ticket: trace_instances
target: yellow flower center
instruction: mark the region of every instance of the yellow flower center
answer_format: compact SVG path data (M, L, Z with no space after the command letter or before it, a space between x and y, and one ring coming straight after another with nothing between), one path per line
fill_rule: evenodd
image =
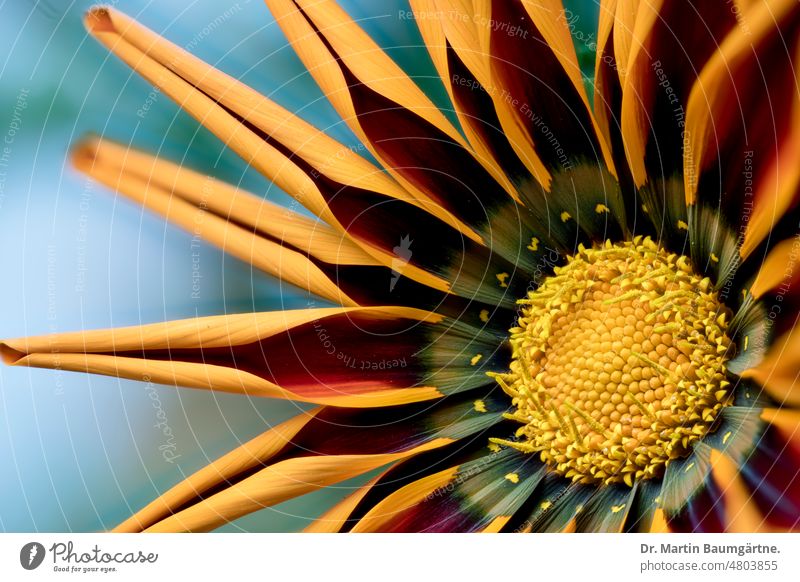
M724 362L731 356L731 341L726 334L731 313L719 300L709 279L695 274L687 257L667 252L650 239L638 237L631 242L607 243L591 249L582 248L522 301L518 325L510 330L513 356L509 372L495 377L514 402L515 412L506 416L522 423L515 440L493 439L500 444L539 454L544 461L566 477L585 483L627 483L658 476L672 459L687 455L693 443L709 431L719 411L730 400Z

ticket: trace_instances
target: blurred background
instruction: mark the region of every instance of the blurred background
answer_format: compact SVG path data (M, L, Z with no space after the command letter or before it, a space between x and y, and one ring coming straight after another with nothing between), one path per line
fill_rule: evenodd
M193 296L197 265L193 263L191 237L72 171L66 161L70 145L91 132L161 154L283 204L289 200L163 95L151 96L152 88L85 34L81 17L92 1L15 0L0 2L0 129L4 155L0 166L0 338L136 324L205 315L305 307L305 299L273 279L207 245L200 250L200 293ZM0 531L97 531L111 528L171 486L225 452L298 412L296 404L70 373L0 366ZM120 0L112 4L182 47L247 83L350 146L357 143L294 54L261 0L160 0ZM343 0L342 4L445 111L449 104L412 20L399 16L411 8L402 0ZM297 531L349 492L355 480L254 514L222 528L226 531ZM597 11L595 0L566 1L570 25L586 76L591 77ZM165 439L162 423L167 422L173 438ZM162 453L166 444L173 453L169 460Z

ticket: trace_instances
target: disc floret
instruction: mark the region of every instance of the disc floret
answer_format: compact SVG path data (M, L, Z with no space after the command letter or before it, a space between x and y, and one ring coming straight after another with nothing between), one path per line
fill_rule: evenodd
M503 389L512 397L515 411L506 416L521 423L516 440L493 439L498 443L540 455L542 460L567 477L583 483L627 483L658 476L672 459L687 455L693 444L710 430L717 416L730 399L725 363L731 357L732 343L726 333L731 314L718 297L709 278L696 275L688 258L664 250L649 238L636 237L632 242L606 243L590 248L582 247L538 287L518 302L521 307L517 325L509 331L513 356L508 373L494 375Z

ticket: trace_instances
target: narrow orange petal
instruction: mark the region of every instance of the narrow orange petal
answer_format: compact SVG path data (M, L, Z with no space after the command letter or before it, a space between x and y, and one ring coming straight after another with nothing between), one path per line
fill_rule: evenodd
M555 58L568 79L583 106L584 111L573 111L572 115L586 115L590 126L582 129L596 138L599 148L598 157L602 159L611 174L616 177L616 171L609 146L593 115L583 82L581 72L563 5L561 0L519 0L546 47ZM497 75L498 65L508 65L493 58L491 62L495 76L493 92L497 97L495 101L504 130L509 134L509 139L516 148L521 146L520 156L531 169L534 176L548 189L550 179L541 175L539 156L529 151L525 145L535 142L528 128L530 124L529 113L521 109L521 105L536 109L532 104L521 104L513 98L520 96L509 95L502 92L502 82ZM498 24L492 20L494 16L494 10L491 18L479 23L485 34L486 29ZM517 71L518 75L525 75L526 71ZM512 26L516 23L505 23Z
M649 118L647 109L652 98L652 83L644 81L650 73L647 48L648 39L656 22L663 0L652 0L640 3L631 34L631 12L625 8L629 5L620 5L618 13L620 17L620 38L622 61L620 79L624 77L621 126L627 160L636 186L641 187L647 180L647 171L645 165L645 147L652 122ZM630 41L630 51L623 49Z
M733 81L733 76L743 61L753 58L755 48L761 39L775 31L775 20L786 13L794 2L790 0L775 2L764 2L756 5L752 12L746 12L746 26L739 26L728 35L715 53L702 70L690 95L687 116L687 128L688 146L684 156L684 162L687 167L685 179L685 190L688 203L693 203L697 197L697 177L705 164L712 161L716 153L714 136L722 129L714 126L713 110L720 108L732 98L731 90L736 91Z
M793 406L800 406L800 328L796 324L791 330L773 342L762 361L755 366L742 372L741 376L745 378L751 378L758 382L768 394L782 404Z
M191 180L185 183L187 190L202 198L195 204L181 196L178 188L166 188L159 182L146 175L141 175L107 163L95 163L95 159L85 145L73 154L73 162L81 171L139 204L159 214L177 226L239 259L281 280L341 305L354 306L358 303L344 293L331 278L303 254L256 234L252 230L234 222L235 216L214 214L206 200L211 197L215 202L224 204L225 200L219 197L220 184L206 180L205 190L191 190ZM294 240L304 236L307 242L317 230L312 227L298 233L295 226ZM353 245L350 240L332 236ZM326 234L320 228L321 238ZM360 254L366 254L356 246ZM185 170L182 177L188 177ZM265 223L266 215L260 222ZM273 227L280 224L273 222ZM140 161L133 159L134 164Z
M184 505L213 488L227 483L248 470L261 466L287 445L291 440L321 409L317 409L294 417L254 438L191 475L171 488L152 502L116 527L115 532L129 533L140 532L175 512Z
M730 533L748 533L767 532L771 529L758 509L746 487L733 460L720 451L711 449L711 472L722 493L726 516L728 521L726 531Z
M419 201L372 165L346 147L331 139L270 101L188 54L116 10L101 7L93 9L86 15L85 24L91 34L138 73L158 87L235 151L246 161L322 219L343 232L347 230L332 213L311 171L300 162L308 163L320 175L340 178L342 185L356 185L417 206L434 215L444 216L452 227L465 229L461 233L478 241L480 237L434 203ZM408 262L398 266L398 271L412 279L441 291L449 291L448 282ZM392 265L395 256L364 241L354 239L363 249L385 265ZM279 136L293 146L298 146L302 155L296 157L288 145L265 139L265 134L269 137ZM193 85L187 78L196 80L200 85ZM219 105L225 99L228 107Z
M481 127L485 120L472 118L459 104L454 95L453 85L464 82L462 78L457 78L450 72L448 46L452 49L485 89L472 88L471 90L491 93L489 61L487 55L475 49L480 43L472 17L472 0L411 0L411 7L417 16L416 20L425 44L454 107L459 120L469 143L475 152L476 156L490 173L503 187L510 196L519 202L519 198L515 188L503 171L490 146L482 136Z
M458 465L420 479L401 488L388 496L372 508L352 529L352 533L362 533L377 532L394 517L405 509L412 507L434 491L452 481L458 472Z
M343 524L350 516L355 508L364 498L369 493L371 489L388 471L388 469L353 492L331 508L304 529L306 533L339 533Z
M376 382L374 387L358 393L332 389L306 396L280 386L258 375L232 367L198 361L181 361L178 355L165 359L147 359L145 352L155 350L168 351L190 349L202 355L204 350L246 345L286 332L295 327L339 315L355 316L362 314L376 321L393 320L398 317L419 321L438 322L442 317L421 310L393 307L364 308L330 308L206 317L115 329L63 333L0 341L0 355L7 364L94 373L162 384L187 387L350 407L368 407L407 403L441 397L441 393L434 387L389 387ZM144 354L133 358L128 353Z
M73 150L72 159L76 168L89 175L100 172L107 176L117 174L121 181L129 177L137 178L155 188L169 192L173 198L190 203L194 206L252 230L253 234L261 233L288 243L327 263L376 266L381 264L346 236L318 219L310 218L224 182L140 150L97 137L83 139ZM123 192L141 204L147 198L140 194Z
M796 237L782 241L772 248L760 266L755 279L750 287L750 291L756 299L768 292L785 285L787 289L800 278L800 267L797 266L797 262L800 257L800 240Z
M380 467L450 443L450 439L440 438L405 452L370 455L350 455L294 458L279 462L264 469L234 485L168 517L145 530L152 533L163 532L186 532L209 531L254 511L276 504L357 476Z
M502 515L494 518L491 523L484 528L480 533L499 533L502 529L510 520L512 516L510 515Z
M422 118L465 149L469 149L460 133L406 74L349 16L341 7L331 0L266 0L267 5L297 54L339 114L361 141L399 183L419 200L427 202L425 208L475 241L481 241L479 236L442 207L432 203L430 195L405 178L378 152L361 126L350 88L344 74L344 69L371 90Z

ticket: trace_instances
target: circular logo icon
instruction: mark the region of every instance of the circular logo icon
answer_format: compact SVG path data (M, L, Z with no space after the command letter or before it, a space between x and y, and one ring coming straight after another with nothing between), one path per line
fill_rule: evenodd
M23 568L27 570L33 570L40 566L44 559L46 552L44 546L37 542L29 542L23 546L20 552L20 562Z

